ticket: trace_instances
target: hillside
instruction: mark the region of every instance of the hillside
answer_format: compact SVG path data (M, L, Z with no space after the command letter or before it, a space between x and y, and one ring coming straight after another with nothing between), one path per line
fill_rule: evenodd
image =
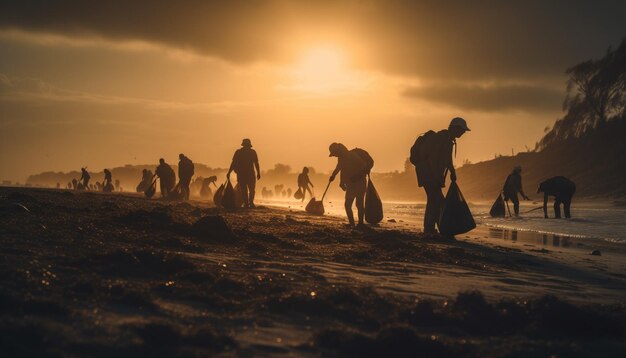
M553 144L538 152L521 153L515 156L503 157L488 161L464 166L458 169L459 184L467 197L478 199L490 199L496 196L506 177L515 165L522 165L524 189L531 198L537 198L536 191L538 183L552 176L563 175L573 180L577 185L577 197L600 198L626 198L626 139L626 118L612 121L580 137Z

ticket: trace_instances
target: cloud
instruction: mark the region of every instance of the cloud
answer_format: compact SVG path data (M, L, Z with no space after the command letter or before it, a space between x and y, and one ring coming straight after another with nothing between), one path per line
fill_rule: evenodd
M405 97L443 104L466 110L471 110L489 112L501 112L514 110L527 112L548 111L560 111L564 95L564 91L542 86L513 84L497 85L432 84L421 86L407 87L402 93Z
M251 1L233 0L220 2L196 0L192 1L115 0L96 2L73 0L25 0L1 2L0 7L0 28L79 37L101 37L116 40L149 42L241 64L257 61L288 61L290 41L327 40L345 39L355 47L355 65L397 75L436 78L478 79L511 77L522 78L561 75L566 67L593 56L599 56L611 44L617 43L626 33L626 27L622 18L626 10L626 1L546 1L536 0L496 2L490 1L355 1L304 1L268 0Z

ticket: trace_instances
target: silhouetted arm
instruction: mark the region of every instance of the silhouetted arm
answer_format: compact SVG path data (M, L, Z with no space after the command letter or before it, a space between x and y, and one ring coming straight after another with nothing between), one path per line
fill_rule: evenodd
M254 155L254 163L257 173L257 180L259 180L261 178L260 167L257 154L255 150Z
M230 177L231 172L234 170L235 162L236 162L237 154L238 152L236 151L232 159L231 164L227 173L227 179L231 178Z
M336 167L332 173L330 178L329 181L334 181L334 180L336 176L340 171L341 170L339 162L338 163Z
M530 198L524 193L523 189L522 180L520 176L520 189L519 191L522 196L525 200L530 200Z
M310 187L314 187L314 186L309 177L307 175L307 179L308 183L312 186Z
M455 143L453 142L451 146L450 147L450 152L447 156L448 162L447 160L446 166L448 170L450 173L450 177L451 181L455 182L457 178L456 175L456 171L454 167L452 154Z

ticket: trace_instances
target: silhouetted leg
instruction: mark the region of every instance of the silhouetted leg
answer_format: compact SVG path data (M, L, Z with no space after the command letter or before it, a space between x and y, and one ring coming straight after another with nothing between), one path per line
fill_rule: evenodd
M356 188L356 203L358 219L358 224L364 224L364 201L367 184L365 178L359 182L354 184Z
M515 216L519 216L519 199L517 194L515 194L510 197L511 202L513 203Z
M554 206L555 218L561 218L561 214L560 209L561 202L560 198L556 198L555 201Z
M356 197L355 189L353 185L348 185L345 196L345 204L344 202L345 209L350 225L353 226L355 225L353 212L352 210L352 206L354 201Z
M254 177L252 177L250 181L248 183L249 199L249 203L250 207L255 207L254 201L255 197L256 178Z
M564 200L564 214L566 218L571 218L570 208L571 202L571 198Z
M427 201L424 218L424 233L435 233L435 225L438 226L438 222L440 217L441 211L441 206L444 199L443 193L440 186L436 184L432 185L425 185L424 188L426 192L427 197Z

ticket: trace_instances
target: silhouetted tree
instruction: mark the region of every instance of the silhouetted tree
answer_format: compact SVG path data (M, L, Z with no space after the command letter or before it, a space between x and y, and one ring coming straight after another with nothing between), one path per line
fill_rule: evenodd
M543 149L553 143L578 137L605 124L606 122L616 118L624 118L626 109L626 39L624 39L616 50L609 48L605 56L598 60L588 60L566 70L568 76L567 89L567 94L562 108L567 111L564 117L556 121L554 125L538 143L538 149Z

